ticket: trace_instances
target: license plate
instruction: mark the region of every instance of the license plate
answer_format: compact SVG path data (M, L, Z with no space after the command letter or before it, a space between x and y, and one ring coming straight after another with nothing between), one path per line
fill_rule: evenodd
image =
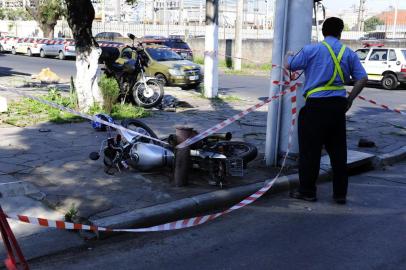
M191 76L190 75L189 80L198 80L199 78L199 76L197 75L195 76Z

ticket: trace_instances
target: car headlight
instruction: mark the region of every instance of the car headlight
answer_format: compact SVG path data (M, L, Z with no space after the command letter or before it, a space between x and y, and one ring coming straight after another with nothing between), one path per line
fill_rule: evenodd
M169 73L173 76L180 76L184 75L184 74L183 70L177 69L169 69Z

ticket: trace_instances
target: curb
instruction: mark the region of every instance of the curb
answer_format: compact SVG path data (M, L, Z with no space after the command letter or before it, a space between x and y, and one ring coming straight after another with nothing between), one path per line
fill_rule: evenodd
M390 153L379 155L374 158L373 163L374 168L379 168L385 166L392 165L405 159L406 159L406 146L403 146L403 147Z
M213 211L231 206L257 191L265 185L265 180L257 183L237 187L224 190L220 190L191 197L164 204L161 204L145 208L131 211L117 215L94 220L88 220L95 225L112 228L120 228L145 227L160 224L190 217L209 211ZM280 177L268 194L274 194L295 188L299 183L299 174L294 174ZM328 181L330 178L329 170L320 170L319 181Z

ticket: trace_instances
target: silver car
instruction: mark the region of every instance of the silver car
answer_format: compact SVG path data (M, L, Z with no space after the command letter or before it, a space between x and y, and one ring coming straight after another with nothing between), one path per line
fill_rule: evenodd
M56 39L53 39L48 41L46 45L41 49L40 53L40 57L57 56L60 60L64 60L67 57L75 57L76 55L75 44L73 39L67 39L60 38Z

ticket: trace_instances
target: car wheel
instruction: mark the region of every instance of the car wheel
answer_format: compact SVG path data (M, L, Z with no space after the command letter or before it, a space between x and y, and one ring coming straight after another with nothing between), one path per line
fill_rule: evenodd
M16 55L16 49L13 47L11 51L12 54L15 55Z
M388 89L386 90L391 90L396 89L398 85L398 81L396 76L392 74L388 74L384 76L381 83L383 88Z
M164 77L166 76L160 73L159 73L155 75L155 77L163 86L167 85L168 82L166 77Z
M4 49L2 45L0 43L0 53L3 53L4 51Z
M27 55L30 57L34 56L33 55L30 49L27 49Z
M61 51L60 50L58 57L60 60L64 60L65 58L65 56L63 52Z
M44 50L41 50L40 52L40 56L41 58L45 58L46 56Z

